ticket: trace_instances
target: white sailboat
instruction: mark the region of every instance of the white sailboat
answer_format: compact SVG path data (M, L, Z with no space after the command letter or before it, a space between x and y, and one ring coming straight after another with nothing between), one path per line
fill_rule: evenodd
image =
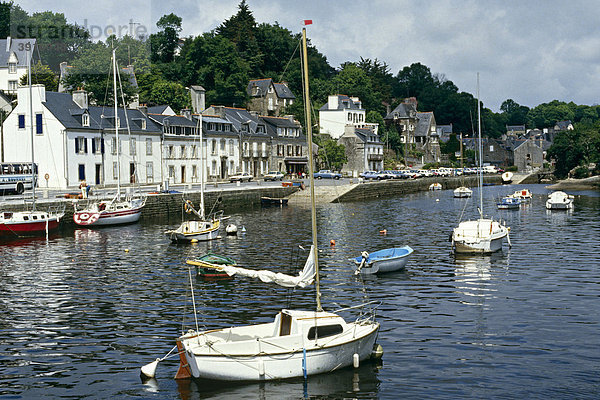
M205 215L204 190L205 186L204 179L205 166L204 163L205 159L204 154L202 120L202 116L200 113L199 118L200 142L200 154L201 158L200 177L201 184L200 195L200 203L199 210L196 210L190 200L185 200L185 211L189 214L193 213L198 219L194 220L183 221L179 227L175 229L167 230L164 234L173 242L209 241L219 237L219 232L223 215L222 211L207 218Z
M303 269L297 277L265 270L259 271L232 266L222 267L227 273L257 278L264 282L271 282L286 287L306 287L314 281L316 290L316 310L281 310L271 323L202 331L192 329L176 340L181 365L175 379L190 377L221 381L262 381L298 377L329 372L352 365L357 367L361 361L371 357L380 325L370 316L347 322L337 314L324 311L321 305L318 266L317 235L312 151L309 151L309 170L311 198L312 248ZM303 28L303 52L305 111L308 146L312 149L307 63L306 32ZM142 374L153 376L158 360L142 368Z
M145 197L137 198L129 195L124 198L121 197L120 178L120 146L116 145L117 171L117 192L114 198L109 201L89 202L80 210L77 203L73 204L75 208L73 216L74 221L77 225L84 226L95 226L125 224L136 222L140 219L142 209L145 204ZM116 143L119 144L118 104L117 87L117 66L115 52L113 48L112 58L113 74L114 106L114 122ZM125 118L127 121L127 113L125 109Z
M478 220L463 221L453 230L452 237L452 245L456 253L492 253L501 250L504 238L507 238L510 246L509 229L498 221L491 218L484 218L483 213L483 173L479 167L479 197L480 202L478 211L480 215ZM478 77L477 89L478 107L478 128L479 150L479 165L481 168L482 162L481 118L479 94L479 74Z
M472 195L472 190L464 185L464 166L463 149L463 145L462 134L461 132L460 139L460 150L461 164L461 168L463 171L461 182L461 186L455 189L453 193L455 198L470 198Z
M27 56L28 77L29 99L30 132L31 136L31 168L33 176L32 191L32 206L31 210L0 212L0 238L16 238L26 236L34 236L47 235L52 231L57 229L64 214L64 210L51 212L36 209L36 199L37 167L35 163L33 120L33 111L31 71L31 53L29 50Z

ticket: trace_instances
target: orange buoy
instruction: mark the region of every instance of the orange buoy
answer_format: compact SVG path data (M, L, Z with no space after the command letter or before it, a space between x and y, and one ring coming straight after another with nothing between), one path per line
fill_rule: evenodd
M335 246L336 243L334 239L331 239L330 242L330 246Z
M379 233L383 235L386 235L387 234L387 230L385 229L381 229Z

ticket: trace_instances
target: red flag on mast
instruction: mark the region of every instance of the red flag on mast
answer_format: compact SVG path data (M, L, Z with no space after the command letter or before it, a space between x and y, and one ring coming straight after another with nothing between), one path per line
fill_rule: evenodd
M304 20L303 22L303 25L311 25L312 23L312 19L308 20Z

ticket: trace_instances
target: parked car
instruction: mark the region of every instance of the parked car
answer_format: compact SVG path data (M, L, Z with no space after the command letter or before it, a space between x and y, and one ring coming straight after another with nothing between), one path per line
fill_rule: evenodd
M358 176L366 180L374 180L378 179L378 172L376 171L365 171L361 173Z
M283 179L284 175L282 172L278 171L271 171L264 175L264 180L266 181L270 180L271 181L281 180L280 181Z
M321 170L318 172L314 173L314 178L317 179L334 179L338 180L339 179L343 176L339 173L334 172L330 170Z
M246 172L230 176L229 179L230 182L240 181L241 182L245 181L250 182L253 178L253 177L250 173Z

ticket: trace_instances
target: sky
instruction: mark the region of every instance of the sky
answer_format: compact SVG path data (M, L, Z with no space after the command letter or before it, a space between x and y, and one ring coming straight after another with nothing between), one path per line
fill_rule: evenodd
M258 23L277 23L293 32L302 30L302 20L313 19L307 30L309 39L336 69L344 62L370 58L386 62L394 76L404 67L418 62L428 67L433 72L451 81L462 91L477 94L477 72L480 76L480 97L484 106L498 112L503 101L511 99L519 104L532 107L555 100L590 105L600 104L600 4L595 0L505 0L501 1L487 0L357 0L344 2L321 0L246 0ZM156 22L163 14L174 13L183 19L183 36L195 36L214 29L226 19L237 13L239 0L127 0L103 0L99 1L77 0L46 1L42 0L15 0L26 12L49 10L64 13L69 22L85 26L99 33L114 25L140 32L156 30Z

